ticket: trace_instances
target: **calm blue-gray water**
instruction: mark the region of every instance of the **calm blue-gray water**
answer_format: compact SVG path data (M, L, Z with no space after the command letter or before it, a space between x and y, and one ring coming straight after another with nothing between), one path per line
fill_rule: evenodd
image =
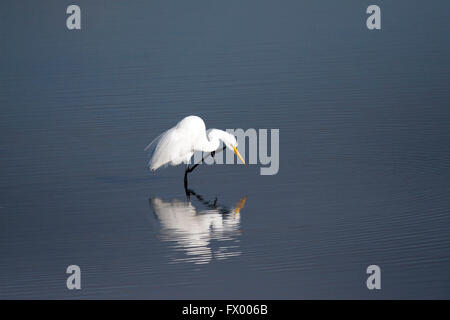
M450 6L448 1L381 1L381 30L366 29L366 9L372 1L276 1L272 0L226 1L19 1L7 0L0 3L0 299L30 298L192 298L272 299L323 298L450 298ZM277 175L260 175L261 165L202 165L191 174L189 185L193 192L188 201L183 185L184 166L164 168L153 174L147 170L146 144L190 113L203 117L208 128L276 128L280 130L280 167ZM66 7L72 3L81 7L81 30L66 29ZM81 290L66 289L66 269L70 264L81 267ZM367 267L373 264L381 267L381 290L366 289Z

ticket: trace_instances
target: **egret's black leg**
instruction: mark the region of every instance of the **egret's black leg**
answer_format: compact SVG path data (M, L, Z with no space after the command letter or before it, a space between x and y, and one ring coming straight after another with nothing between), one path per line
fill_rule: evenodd
M184 176L184 187L187 195L188 195L187 190L188 183L187 176L190 171L189 171L190 169L188 164L186 167L186 168Z
M188 190L186 183L185 185L185 192L187 200L188 201L190 201L190 193L191 195L189 188Z
M187 177L189 172L191 172L191 167L190 169L188 164L186 167L184 178L184 187L187 200L188 201L190 201L190 196L193 191L188 188L188 181Z
M202 157L201 161L194 165L190 168L187 169L188 173L191 172L204 161L207 157L211 156L214 157L216 152L217 151L212 151L211 153L206 156ZM224 148L221 150L219 151L222 151L226 149L226 147L222 147Z
M196 164L195 164L191 167L188 166L190 165L186 165L186 168L184 178L184 184L186 191L187 189L188 182L187 177L188 173L192 172L195 168L201 164L206 158L210 156L214 157L216 152L217 151L213 151L205 157L203 157L201 161ZM218 152L225 150L226 148L226 146L224 146L222 150L221 150Z

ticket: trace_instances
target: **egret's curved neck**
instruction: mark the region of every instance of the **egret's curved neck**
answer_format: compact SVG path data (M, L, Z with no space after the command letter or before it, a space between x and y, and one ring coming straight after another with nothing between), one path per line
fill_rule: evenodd
M206 152L210 152L215 151L219 148L220 144L220 140L223 140L222 137L227 134L226 132L218 129L212 129L208 134L208 136L202 144L201 147L202 151Z

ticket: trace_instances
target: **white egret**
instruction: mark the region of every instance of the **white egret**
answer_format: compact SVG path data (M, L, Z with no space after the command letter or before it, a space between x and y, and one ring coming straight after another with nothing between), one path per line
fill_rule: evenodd
M238 151L236 138L231 134L222 130L212 129L207 135L204 121L200 117L191 115L184 118L173 127L164 132L150 143L144 150L150 150L151 154L149 164L150 171L153 171L161 167L169 164L175 166L183 163L187 164L185 175L185 187L187 183L187 174L195 169L201 162L190 167L188 165L195 151L208 152L213 156L218 149L222 140L225 146L223 149L228 148L234 151L238 158L245 164L244 160Z

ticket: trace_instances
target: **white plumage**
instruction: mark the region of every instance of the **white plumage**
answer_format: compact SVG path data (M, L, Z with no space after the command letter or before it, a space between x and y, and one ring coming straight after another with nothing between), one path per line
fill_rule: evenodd
M169 164L174 166L183 163L188 164L195 151L210 152L216 151L219 147L221 141L229 148L234 151L241 161L245 163L242 157L237 150L237 142L234 136L224 131L216 129L211 129L208 135L206 133L206 128L203 120L197 116L187 116L170 129L164 132L150 143L144 150L150 150L150 156L149 167L152 171Z

